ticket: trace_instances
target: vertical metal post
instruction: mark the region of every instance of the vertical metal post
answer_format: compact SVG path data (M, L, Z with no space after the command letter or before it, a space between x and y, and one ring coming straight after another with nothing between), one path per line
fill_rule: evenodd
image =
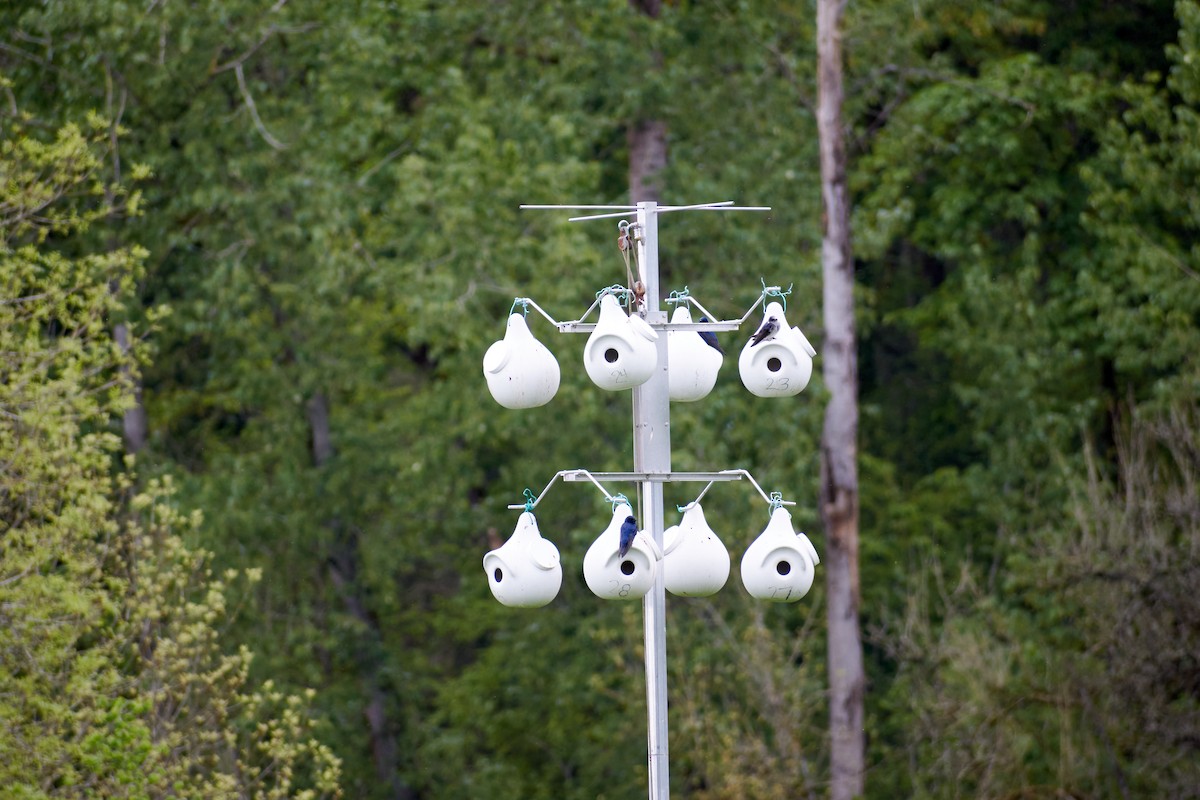
M654 586L644 599L645 662L647 691L649 800L669 800L668 730L666 664L665 587L660 563ZM639 472L669 473L671 469L667 335L664 330L657 341L658 358L656 369L649 381L633 389L634 470ZM666 312L659 309L658 218L656 202L640 202L638 206L638 260L640 277L646 288L644 316L649 323L666 323ZM647 481L642 484L642 523L661 550L663 546L664 518L663 483Z

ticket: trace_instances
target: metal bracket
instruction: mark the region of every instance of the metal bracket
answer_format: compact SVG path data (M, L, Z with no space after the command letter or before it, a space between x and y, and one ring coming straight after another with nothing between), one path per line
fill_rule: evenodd
M608 502L615 496L600 483L600 479L613 482L636 483L648 482L655 483L706 482L706 486L688 507L700 501L714 483L747 479L769 505L796 505L795 501L775 501L760 486L748 470L742 469L723 470L714 472L604 472L594 473L584 469L571 469L557 472L541 492L533 499L532 503L508 504L508 510L530 510L536 507L556 481L571 482L590 482L598 488Z
M765 295L761 294L741 317L735 320L683 323L660 322L646 321L656 331L687 331L698 332L702 331L723 332L736 331L762 303ZM528 305L533 308L562 333L589 333L595 330L597 323L589 323L583 322L599 304L599 299L593 302L579 319L561 322L553 318L531 298L523 297L515 299ZM711 319L714 315L693 299L688 300L692 303Z

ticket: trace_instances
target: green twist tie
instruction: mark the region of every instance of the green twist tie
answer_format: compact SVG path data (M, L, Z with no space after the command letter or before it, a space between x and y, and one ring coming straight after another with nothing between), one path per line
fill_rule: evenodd
M595 292L597 300L608 294L620 295L620 303L627 305L632 297L632 293L630 289L619 284L615 284Z
M763 288L762 292L764 299L768 297L778 297L781 301L785 312L787 308L787 296L791 294L793 289L794 284L789 284L788 290L782 290L777 287L767 287L764 279L760 277Z
M677 305L678 303L688 302L690 295L688 287L685 285L682 291L672 291L663 302Z
M777 509L782 507L784 502L783 497L781 492L771 492L769 495L769 505L770 503L772 513Z
M536 500L536 499L530 488L525 488L523 495L525 498L525 512L532 513Z
M615 513L618 506L622 503L628 505L632 508L632 504L630 504L627 498L624 494L618 493L607 498L611 505L612 512Z
M527 318L529 310L529 304L530 302L528 298L516 297L510 310L510 316L515 313L518 306L522 307L523 313Z

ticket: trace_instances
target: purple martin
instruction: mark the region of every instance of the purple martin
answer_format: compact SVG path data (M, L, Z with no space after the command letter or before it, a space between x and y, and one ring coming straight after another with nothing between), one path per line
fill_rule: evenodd
M779 324L776 317L772 316L767 319L753 335L751 339L751 346L755 346L767 338L772 336L779 330Z
M623 559L631 547L637 532L637 525L635 517L629 515L622 524L620 530L619 549L618 556Z
M725 352L719 345L714 333L710 331L698 331L699 335L705 343L722 354ZM700 316L700 322L703 323L710 322L706 316Z

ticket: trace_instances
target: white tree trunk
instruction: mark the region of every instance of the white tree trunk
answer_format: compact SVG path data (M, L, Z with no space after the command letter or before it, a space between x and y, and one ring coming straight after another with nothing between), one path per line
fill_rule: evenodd
M825 227L822 246L824 323L823 374L830 398L826 411L821 446L821 513L827 538L826 573L827 578L828 666L830 684L831 800L849 800L862 795L864 786L864 669L859 619L857 430L858 426L856 344L849 202L846 179L846 156L842 119L843 85L840 24L845 0L817 0L818 76L818 101L817 114Z
M134 402L133 406L125 411L123 417L123 436L127 453L134 454L140 452L146 445L148 433L148 421L143 399L141 377L132 374L132 368L127 364L121 368L123 374L130 379L133 388ZM121 322L114 326L114 339L124 357L128 355L131 346L128 324Z

